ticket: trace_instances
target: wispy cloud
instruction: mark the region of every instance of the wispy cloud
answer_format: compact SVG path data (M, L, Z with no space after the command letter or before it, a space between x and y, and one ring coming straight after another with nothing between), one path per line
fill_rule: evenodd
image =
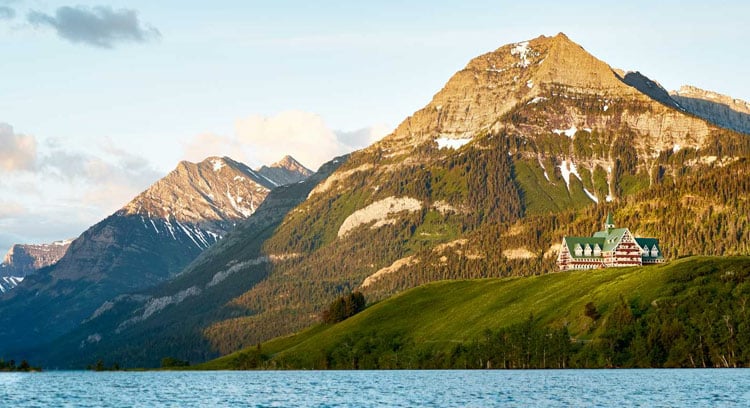
M79 43L102 48L112 48L118 43L129 42L142 43L160 38L161 34L156 28L144 23L139 18L137 10L127 9L121 9L115 10L107 6L99 6L91 8L83 6L64 6L57 9L54 15L38 11L31 11L27 16L28 22L37 27L47 26L53 28L60 37L74 43Z
M104 140L100 146L88 146L87 152L76 146L67 146L63 139L46 139L40 142L33 136L17 134L9 124L0 123L0 257L9 242L24 243L43 242L75 236L107 215L121 207L152 183L162 177L163 173L155 169L151 163L135 154L118 148L112 140Z
M13 127L8 124L0 122L0 169L9 172L28 170L34 170L37 158L37 144L34 137L15 133Z
M350 132L336 131L329 128L320 116L309 112L292 110L283 112L272 116L252 115L236 121L234 134L227 136L209 133L198 135L184 146L184 153L186 160L199 161L210 155L225 155L256 165L271 163L288 154L294 157L306 166L314 169L334 157L367 146L387 134L390 129L384 126L365 128Z
M16 14L14 9L7 6L0 6L0 20L9 20L14 18Z

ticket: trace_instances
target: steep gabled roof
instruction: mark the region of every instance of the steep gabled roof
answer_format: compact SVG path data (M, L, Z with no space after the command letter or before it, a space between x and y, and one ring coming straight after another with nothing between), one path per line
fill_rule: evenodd
M659 240L655 238L635 238L636 241L641 248L648 245L649 251L648 255L643 255L644 258L659 259L663 258L662 252L659 244ZM654 257L650 256L651 252L650 251L655 245L658 251L658 256Z
M620 241L626 232L628 232L627 228L612 228L605 231L599 231L594 234L594 237L603 239L602 251L607 252L612 251Z
M587 244L591 247L592 251L597 244L602 249L604 245L604 239L595 237L564 237L564 242L568 249L572 258L582 258L580 257L590 258L594 255L584 256L576 256L575 251L576 245L580 245L583 249Z

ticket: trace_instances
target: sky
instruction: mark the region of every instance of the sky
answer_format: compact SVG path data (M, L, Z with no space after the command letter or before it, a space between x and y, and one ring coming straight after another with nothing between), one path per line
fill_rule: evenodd
M686 83L750 101L748 1L633 1L614 3L587 1L324 1L92 1L0 0L0 256L14 243L39 243L74 237L118 209L183 160L198 161L212 155L227 155L254 167L274 162L289 153L313 170L333 156L367 146L383 136L431 99L452 75L474 57L509 43L563 32L594 55L617 68L639 71L672 90Z

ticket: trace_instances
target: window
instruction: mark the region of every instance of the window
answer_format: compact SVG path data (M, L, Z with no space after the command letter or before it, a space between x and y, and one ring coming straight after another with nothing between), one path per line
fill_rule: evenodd
M580 244L576 244L575 249L574 251L576 256L581 256L582 254L582 246L581 248Z
M584 255L588 257L589 255L590 257L592 253L592 249L591 248L587 243L584 251Z
M648 256L649 254L649 249L647 245L644 245L642 252L643 256Z
M658 250L656 246L657 245L654 245L651 250L651 257L657 257L659 254Z
M593 250L593 254L596 258L597 257L601 256L601 249L598 244L595 244L595 246Z

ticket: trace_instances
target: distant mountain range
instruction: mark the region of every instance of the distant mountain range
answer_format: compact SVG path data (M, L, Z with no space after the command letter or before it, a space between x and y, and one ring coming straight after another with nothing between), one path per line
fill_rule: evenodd
M72 240L66 240L62 241L56 241L50 244L16 244L11 247L0 265L0 293L4 293L14 288L23 281L27 275L33 273L37 270L55 263L65 254Z
M370 302L436 280L532 275L553 271L556 252L563 235L590 235L609 211L636 235L659 237L666 258L695 254L721 255L750 253L750 136L735 129L743 116L725 122L710 105L686 103L640 73L617 71L562 34L509 44L475 58L453 76L426 106L404 120L392 134L368 147L328 163L304 181L271 190L261 205L256 199L265 186L246 169L227 161L200 163L201 170L177 167L191 183L176 190L168 183L150 188L101 227L95 226L75 242L57 265L33 275L11 294L30 300L29 292L42 295L43 303L25 303L6 294L0 304L0 342L8 342L23 356L58 367L82 367L98 359L127 366L154 366L165 356L198 362L303 329L319 320L322 310L339 295L360 289ZM424 303L403 312L417 314L432 305ZM254 180L240 188L227 182ZM127 231L125 242L113 231ZM48 328L32 321L56 322Z
M6 269L19 264L16 248L36 248L24 265L22 284L0 297L0 342L6 350L44 343L74 328L104 302L121 294L147 288L173 276L202 252L228 233L237 223L253 214L274 187L303 180L312 173L289 156L278 163L257 171L226 157L211 157L199 163L182 162L173 171L140 194L118 211L90 228L80 236L65 246L58 256L41 258L48 247L15 246L5 260L12 261Z

